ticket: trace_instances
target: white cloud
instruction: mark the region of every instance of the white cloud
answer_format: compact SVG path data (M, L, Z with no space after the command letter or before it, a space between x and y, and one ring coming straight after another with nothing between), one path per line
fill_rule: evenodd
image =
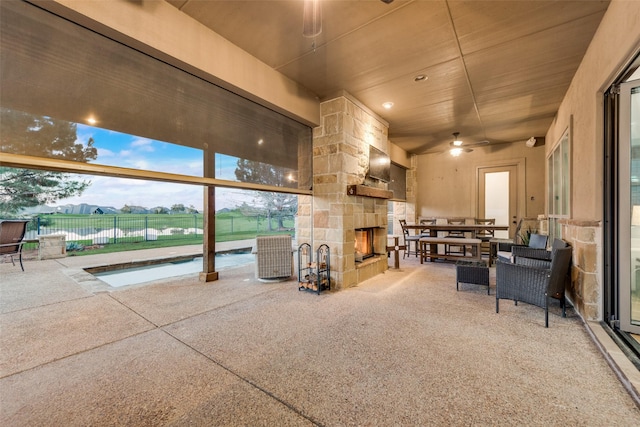
M146 152L152 152L156 150L153 146L153 141L148 139L143 138L139 138L132 141L130 145L132 147L139 151Z
M98 161L102 158L115 156L115 153L111 150L103 148L97 148L98 156Z
M130 161L129 163L135 168L143 170L154 170L154 168L150 167L148 160L140 159L138 160Z
M119 209L126 204L142 206L148 208L159 206L169 207L174 204L182 204L186 206L192 206L201 211L203 207L203 190L201 186L118 178L97 176L91 177L81 175L79 179L90 180L92 183L82 195L58 201L57 205L85 203L102 206L111 206Z

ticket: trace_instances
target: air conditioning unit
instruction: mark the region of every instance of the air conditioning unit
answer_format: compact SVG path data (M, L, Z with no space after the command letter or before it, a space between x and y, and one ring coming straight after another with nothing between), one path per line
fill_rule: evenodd
M256 236L256 245L253 252L256 254L256 277L259 279L266 279L271 280L276 279L281 280L285 280L289 278L293 275L293 252L291 235L284 235Z

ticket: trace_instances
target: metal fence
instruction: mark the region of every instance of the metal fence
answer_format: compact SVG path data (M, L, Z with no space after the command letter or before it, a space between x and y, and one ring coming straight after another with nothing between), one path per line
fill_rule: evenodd
M204 228L202 214L146 214L60 215L39 215L29 224L26 239L36 240L40 235L64 234L67 242L77 242L84 245L118 243L133 243L142 241L191 239L202 238ZM263 216L239 217L216 217L216 241L238 240L252 238L259 234L278 232L293 232L295 222L294 217L268 218Z
M40 216L34 219L30 225L27 238L36 239L39 235L64 234L67 242L77 242L85 244L131 243L164 239L181 239L192 238L203 235L203 222L202 215L135 215L62 215Z

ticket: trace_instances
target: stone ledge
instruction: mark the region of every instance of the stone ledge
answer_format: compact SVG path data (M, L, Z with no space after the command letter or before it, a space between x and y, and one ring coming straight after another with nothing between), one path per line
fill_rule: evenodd
M387 199L391 199L393 196L393 191L387 190L361 185L347 185L347 195L354 196L359 196L375 198Z
M388 257L386 255L377 254L360 262L355 262L355 269L357 270L374 265L382 261L386 261Z
M565 218L558 221L561 225L565 225L581 227L600 227L603 221L597 220L589 220L571 219Z

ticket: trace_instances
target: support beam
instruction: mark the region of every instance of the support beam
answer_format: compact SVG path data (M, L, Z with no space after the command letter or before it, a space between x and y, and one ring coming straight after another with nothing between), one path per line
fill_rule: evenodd
M199 276L200 281L206 282L218 280L218 272L215 271L215 186L206 186L204 189L204 199L205 211L203 217L204 226L203 247L203 270Z

